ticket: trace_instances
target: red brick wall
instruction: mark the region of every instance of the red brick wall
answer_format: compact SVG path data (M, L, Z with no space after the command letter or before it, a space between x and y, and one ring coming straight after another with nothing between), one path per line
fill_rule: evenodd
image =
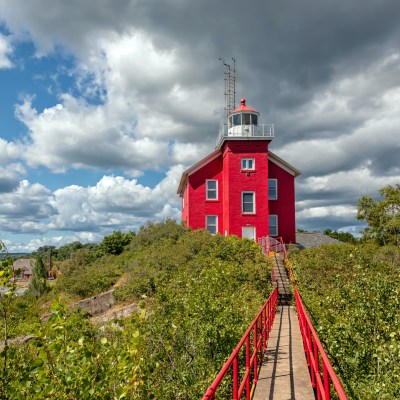
M268 145L269 141L249 141L227 141L224 146L223 157L223 171L224 183L229 181L229 186L225 183L224 200L224 232L230 235L242 236L242 227L250 226L256 228L256 238L268 235ZM255 191L255 214L242 214L242 191ZM255 171L245 171L241 170L241 158L254 158L255 162Z
M220 156L189 176L188 181L188 201L189 205L188 210L188 225L194 229L205 228L205 215L218 215L218 232L223 233L222 227L223 225L222 202L224 186L224 183L222 179L222 160ZM218 182L218 200L206 200L206 179L216 179Z

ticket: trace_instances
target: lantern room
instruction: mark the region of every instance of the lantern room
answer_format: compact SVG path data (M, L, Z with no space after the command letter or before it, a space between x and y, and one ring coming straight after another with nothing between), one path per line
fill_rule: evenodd
M241 105L237 108L229 115L228 120L228 133L232 134L246 132L255 131L251 128L258 126L258 121L259 113L250 107L246 106L246 100L241 98Z
M229 114L227 119L222 126L217 139L217 148L221 147L224 141L228 139L231 140L271 140L274 136L274 128L273 124L259 124L259 120L260 114L252 108L247 106L245 99L241 99L241 104Z

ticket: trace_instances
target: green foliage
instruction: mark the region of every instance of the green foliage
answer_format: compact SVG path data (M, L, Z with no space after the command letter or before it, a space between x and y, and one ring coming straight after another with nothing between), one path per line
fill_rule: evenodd
M345 243L349 243L356 244L358 241L351 233L347 232L342 232L336 231L329 229L327 229L323 231L324 235L326 235Z
M123 272L123 267L118 257L109 256L105 256L99 259L94 262L88 263L88 253L86 249L79 249L70 260L67 260L62 268L62 274L57 280L55 287L55 292L64 292L70 295L76 295L82 297L89 297L107 290L112 286Z
M102 333L98 332L78 314L71 315L66 308L55 302L52 308L53 313L48 322L42 326L41 332L37 332L36 338L23 347L11 347L9 353L10 359L9 368L2 371L1 381L7 383L2 399L41 399L45 398L58 399L112 399L135 398L150 399L146 385L147 380L146 376L152 370L152 364L144 365L140 350L142 339L137 329L132 325L107 327Z
M349 398L364 400L394 399L400 397L399 377L400 373L400 315L398 311L400 306L400 276L399 272L400 248L393 246L380 247L374 243L360 245L328 245L291 254L291 260L301 294L318 333L336 370L339 374L347 392Z
M50 289L47 283L48 272L44 264L41 256L36 256L35 264L33 268L33 272L32 281L30 285L29 290L37 297L42 296L47 293Z
M100 254L103 255L109 254L113 255L117 255L122 253L126 245L128 245L135 236L134 232L125 233L125 234L118 230L113 232L113 234L104 237L102 242L100 243L99 250Z
M90 324L86 318L77 311L69 311L57 302L53 305L53 314L46 323L38 318L41 313L39 303L42 299L20 298L10 305L11 314L15 315L11 330L13 335L19 334L21 328L36 338L23 345L8 347L6 368L2 357L0 364L2 388L1 399L36 399L43 398L66 399L118 399L122 398L147 399L193 399L201 396L234 348L272 289L270 278L271 267L254 242L233 237L213 236L204 231L193 231L171 221L165 221L158 224L147 224L120 255L109 255L96 259L91 258L90 251L82 247L62 263L62 275L55 286L58 293L66 292L86 296L106 290L123 274L116 290L121 299L133 299L147 308L126 319L100 329ZM28 326L22 321L28 312L30 300L35 319L31 318Z
M378 243L383 245L388 244L400 245L400 184L396 184L395 186L388 185L379 191L383 199L374 201L370 196L362 196L358 202L357 209L358 207L357 219L366 221L368 226L363 232L363 236L365 240L373 239Z
M56 258L58 261L62 261L71 258L73 254L74 253L78 250L82 248L84 246L78 241L76 241L60 247L59 247L56 254Z
M58 251L55 246L46 245L40 247L35 251L30 254L35 257L39 257L46 258L48 253L51 252L51 254L55 257L57 257L57 253Z
M149 245L158 241L161 239L170 239L175 242L179 237L189 230L189 228L187 228L182 224L177 224L175 220L171 219L167 219L162 222L154 222L150 221L145 225L141 227L135 239L132 243L130 247L134 249L139 246L144 246Z

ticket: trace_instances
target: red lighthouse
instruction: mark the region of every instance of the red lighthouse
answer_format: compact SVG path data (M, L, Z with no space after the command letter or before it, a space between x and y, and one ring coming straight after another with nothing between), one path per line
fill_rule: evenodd
M182 197L182 220L190 227L197 229L203 228L214 234L235 235L256 240L267 235L274 237L281 236L286 243L295 242L295 202L294 179L301 172L268 150L268 146L274 136L274 128L272 124L259 124L259 113L246 105L246 101L242 98L240 106L228 114L226 123L222 127L218 137L216 150L183 173L177 193Z

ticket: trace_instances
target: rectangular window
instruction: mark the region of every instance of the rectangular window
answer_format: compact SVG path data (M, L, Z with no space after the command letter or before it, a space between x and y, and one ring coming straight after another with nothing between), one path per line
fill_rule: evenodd
M255 227L242 227L242 238L246 238L248 239L255 240Z
M276 215L269 215L269 236L278 236L278 216Z
M241 159L241 169L244 170L253 170L255 169L255 165L254 158L245 158Z
M268 182L268 196L269 200L277 200L278 196L277 191L278 190L277 185L277 179L269 179Z
M217 225L218 219L216 215L207 215L206 218L206 227L207 231L211 234L215 234L218 232L218 228Z
M242 192L242 213L250 213L254 214L255 212L255 193L253 192Z
M218 198L218 181L216 180L206 180L206 199L209 200L217 200Z

